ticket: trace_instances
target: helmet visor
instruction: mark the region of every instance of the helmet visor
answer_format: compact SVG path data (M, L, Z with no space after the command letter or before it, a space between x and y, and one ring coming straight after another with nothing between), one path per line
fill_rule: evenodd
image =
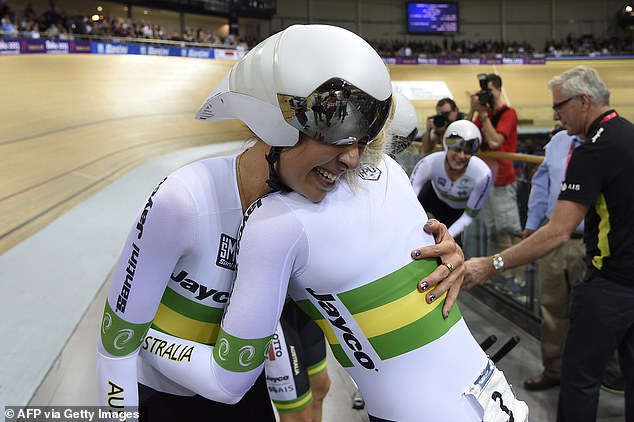
M446 136L445 140L445 144L448 149L456 151L462 151L466 154L474 155L478 151L479 147L479 140L476 138L470 139L466 139L462 138L457 132L452 132Z
M370 143L374 140L384 125L389 115L391 106L391 97L381 101L364 92L348 82L339 78L333 78L324 83L306 97L278 94L277 97L284 119L292 126L308 136L330 145L348 145L358 142Z
M398 135L396 134L392 134L391 143L391 150L393 154L397 154L403 151L409 147L416 137L418 133L418 129L414 128L407 136Z

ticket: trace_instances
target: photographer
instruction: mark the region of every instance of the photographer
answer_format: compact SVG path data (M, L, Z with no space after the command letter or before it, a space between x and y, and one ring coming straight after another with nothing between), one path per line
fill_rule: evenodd
M488 239L488 253L493 253L511 246L519 241L521 228L517 200L517 190L515 180L515 172L512 159L488 159L484 158L491 169L494 182L487 201L480 214L487 231ZM480 91L471 96L471 105L468 117L480 128L483 139L482 151L516 152L518 135L518 120L516 111L511 107L503 103L501 96L502 80L500 75L493 74L479 74ZM510 273L505 276L520 286L512 285L507 287L516 292L517 287L522 288L524 283L520 280L515 279ZM477 112L477 118L473 118Z
M421 139L423 150L423 155L427 155L434 151L435 146L442 143L442 140L447 126L457 120L461 120L466 118L466 113L460 112L454 100L450 98L441 98L436 105L436 115L428 117L426 124L426 130Z

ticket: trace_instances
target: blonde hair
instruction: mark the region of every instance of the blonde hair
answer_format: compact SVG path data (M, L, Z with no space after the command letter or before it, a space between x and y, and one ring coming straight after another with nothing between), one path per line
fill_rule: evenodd
M386 131L387 123L370 144L366 147L361 158L361 165L357 168L346 173L346 182L353 188L358 187L359 173L364 165L374 166L378 166L383 158L388 148L389 138Z

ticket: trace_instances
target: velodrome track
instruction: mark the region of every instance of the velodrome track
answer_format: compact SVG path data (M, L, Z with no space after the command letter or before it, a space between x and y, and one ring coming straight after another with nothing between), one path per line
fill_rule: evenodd
M0 58L0 76L3 100L0 104L0 266L0 334L4 343L0 350L0 406L26 404L64 346L113 266L133 215L162 176L177 167L208 155L238 151L245 134L244 128L238 122L206 123L194 121L193 116L198 107L232 64L226 61L164 57L81 55L20 55ZM550 96L545 84L551 77L576 63L567 62L538 66L393 66L391 72L394 81L444 80L460 106L467 107L467 94L477 89L476 73L495 71L503 76L506 100L517 109L521 120L532 120L535 127L551 127ZM634 76L632 61L591 62L598 69L612 90L612 105L630 120L634 117ZM433 109L434 100L414 100L421 122ZM166 157L157 165L152 164L157 157Z

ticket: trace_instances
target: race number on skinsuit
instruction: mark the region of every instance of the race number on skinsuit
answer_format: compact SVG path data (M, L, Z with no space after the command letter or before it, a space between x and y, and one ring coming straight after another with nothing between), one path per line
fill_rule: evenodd
M506 380L502 372L495 367L493 363L489 361L486 368L474 383L464 393L467 398L473 407L483 415L483 422L524 422L528 421L528 407L525 402L516 399L511 387Z

